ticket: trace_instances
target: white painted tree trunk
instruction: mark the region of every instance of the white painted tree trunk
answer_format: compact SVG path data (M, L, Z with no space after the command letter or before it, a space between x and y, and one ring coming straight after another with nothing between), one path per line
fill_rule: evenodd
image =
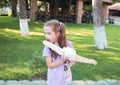
M104 24L103 11L102 7L103 7L102 1L100 0L92 0L93 12L93 18L94 28L94 32L95 46L97 49L103 50L108 47L107 45L107 41L106 36Z
M102 50L108 47L107 44L106 38L105 27L103 26L94 26L94 36L95 42L95 46L97 49L101 49Z
M20 27L21 35L29 35L29 30L28 23L28 19L19 19Z
M27 10L26 5L26 1L24 0L17 0L19 1L20 15L19 21L20 27L21 35L28 35L29 33L28 22L27 16L27 12L26 8Z

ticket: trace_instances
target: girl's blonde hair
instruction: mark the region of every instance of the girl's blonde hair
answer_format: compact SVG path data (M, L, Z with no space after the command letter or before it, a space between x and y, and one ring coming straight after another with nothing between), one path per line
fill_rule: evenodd
M47 21L44 25L44 27L47 26L51 27L55 33L59 33L58 32L60 33L58 37L58 43L61 48L68 46L67 45L66 40L66 36L65 25L61 22L60 22L57 20L49 20L51 21ZM52 55L53 56L57 56L57 54L53 51L51 49Z

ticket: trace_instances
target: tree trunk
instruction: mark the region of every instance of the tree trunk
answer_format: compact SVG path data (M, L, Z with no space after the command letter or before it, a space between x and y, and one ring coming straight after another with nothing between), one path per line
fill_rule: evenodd
M16 17L17 15L17 9L16 11L17 7L17 0L11 0L12 4L12 17Z
M37 11L37 0L31 0L30 3L30 21L35 21L36 19L36 14L35 14Z
M103 15L102 8L102 1L100 0L92 0L93 12L93 18L94 28L94 32L95 46L97 49L101 49L102 50L106 48L107 48L107 43L105 30L104 23Z
M77 16L77 24L81 24L82 23L82 19L83 9L83 1L81 0L77 0L77 4L76 7L77 5L76 9L77 8L76 12Z
M55 14L54 9L55 8L54 5L54 0L50 1L52 2L48 2L50 3L50 17L51 19L55 18Z
M25 0L26 4L26 9L29 10L28 1L29 0Z
M20 12L20 26L21 34L24 35L28 35L29 34L28 21L27 17L26 4L25 0L19 0L19 4Z

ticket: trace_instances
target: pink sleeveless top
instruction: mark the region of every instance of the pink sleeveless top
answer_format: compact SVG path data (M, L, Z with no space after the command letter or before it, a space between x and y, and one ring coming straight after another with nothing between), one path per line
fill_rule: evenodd
M66 79L63 77L64 67L64 63L60 65L59 66L52 69L49 69L48 67L47 76L47 81L48 85L68 85L68 82L64 80ZM43 56L47 57L51 57L51 53L49 48L48 47L44 47L43 54ZM53 63L54 62L60 60L60 57L62 56L58 55L56 59L52 58ZM73 48L73 46L71 42L69 41L67 41L67 46Z

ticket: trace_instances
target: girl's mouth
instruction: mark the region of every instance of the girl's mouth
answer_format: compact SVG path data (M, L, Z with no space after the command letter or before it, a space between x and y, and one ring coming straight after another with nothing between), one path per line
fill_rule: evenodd
M49 42L51 43L53 42L49 39L45 39Z
M50 42L49 38L48 40L47 38L46 40Z

